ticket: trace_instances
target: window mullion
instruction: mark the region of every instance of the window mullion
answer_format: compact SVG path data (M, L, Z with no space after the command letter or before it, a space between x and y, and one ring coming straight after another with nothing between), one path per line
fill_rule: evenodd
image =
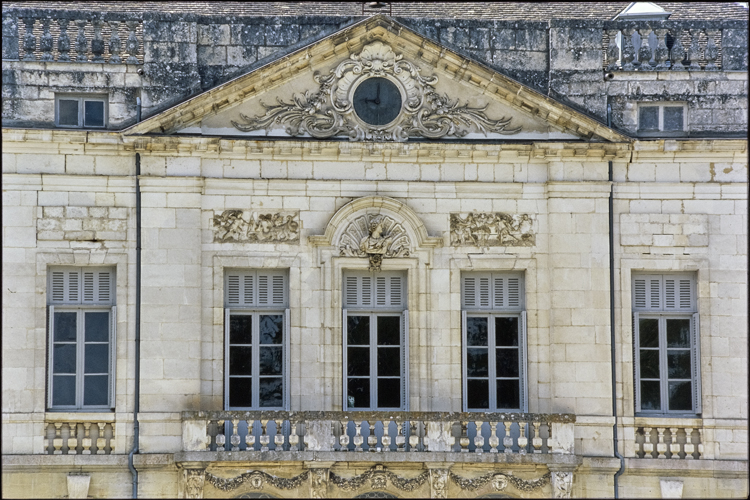
M660 374L660 379L661 407L661 411L665 413L669 412L668 401L668 374L666 332L666 319L663 315L659 315L659 352Z
M496 361L495 323L495 315L491 314L488 317L488 341L487 345L488 349L488 369L489 411L497 411L497 390L496 386L497 382Z
M252 404L253 408L260 408L259 391L260 381L259 358L259 313L253 312L251 321L252 327L251 337L252 345L252 352L251 356L252 370L251 386L252 394Z
M375 313L370 313L370 339L369 343L370 363L370 409L374 409L378 408L377 391L378 380L377 363L377 327L378 315Z
M77 344L76 381L76 406L79 410L83 408L84 394L84 372L85 362L84 358L85 352L85 327L84 323L85 319L85 314L83 310L78 310L77 315L77 328L76 333Z

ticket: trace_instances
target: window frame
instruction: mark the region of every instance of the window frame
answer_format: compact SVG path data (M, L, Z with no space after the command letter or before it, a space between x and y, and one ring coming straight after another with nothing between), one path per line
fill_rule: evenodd
M688 108L686 102L655 102L639 102L637 106L637 111L636 115L637 125L636 131L638 136L647 137L679 137L687 135L688 131ZM664 108L682 108L683 112L682 117L682 130L664 131ZM658 129L641 129L641 109L648 107L658 107Z
M59 93L55 95L55 126L60 128L83 129L107 129L108 125L108 94L85 94L77 93L69 94ZM74 125L60 123L60 100L78 101L78 123ZM103 126L85 125L85 102L103 102Z

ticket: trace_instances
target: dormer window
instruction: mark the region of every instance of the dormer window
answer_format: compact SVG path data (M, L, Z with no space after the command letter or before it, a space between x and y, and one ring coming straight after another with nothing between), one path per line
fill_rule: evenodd
M55 122L56 126L68 128L105 128L107 123L107 95L100 95L60 94L56 95Z
M681 103L658 104L656 103L641 103L638 107L638 131L639 135L657 135L662 136L683 135L687 128L685 122L686 113L685 104Z

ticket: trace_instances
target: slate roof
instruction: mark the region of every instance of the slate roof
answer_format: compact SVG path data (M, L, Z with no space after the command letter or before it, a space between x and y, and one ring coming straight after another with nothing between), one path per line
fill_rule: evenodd
M230 2L185 1L167 2L144 1L140 2L118 1L65 2L35 1L3 1L3 7L60 9L125 12L144 12L151 11L205 15L258 16L355 16L368 15L379 12L395 17L500 20L510 20L589 19L611 20L631 2L389 2L383 9L377 10L366 7L371 2ZM738 2L653 2L672 13L670 20L721 20L732 19L747 20L749 10Z

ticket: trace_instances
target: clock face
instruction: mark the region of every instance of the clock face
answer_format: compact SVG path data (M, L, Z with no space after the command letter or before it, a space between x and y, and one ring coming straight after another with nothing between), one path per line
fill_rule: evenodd
M371 125L384 125L394 121L401 111L402 101L401 93L395 84L386 78L374 77L364 81L356 88L353 99L354 109L358 117L365 122Z

